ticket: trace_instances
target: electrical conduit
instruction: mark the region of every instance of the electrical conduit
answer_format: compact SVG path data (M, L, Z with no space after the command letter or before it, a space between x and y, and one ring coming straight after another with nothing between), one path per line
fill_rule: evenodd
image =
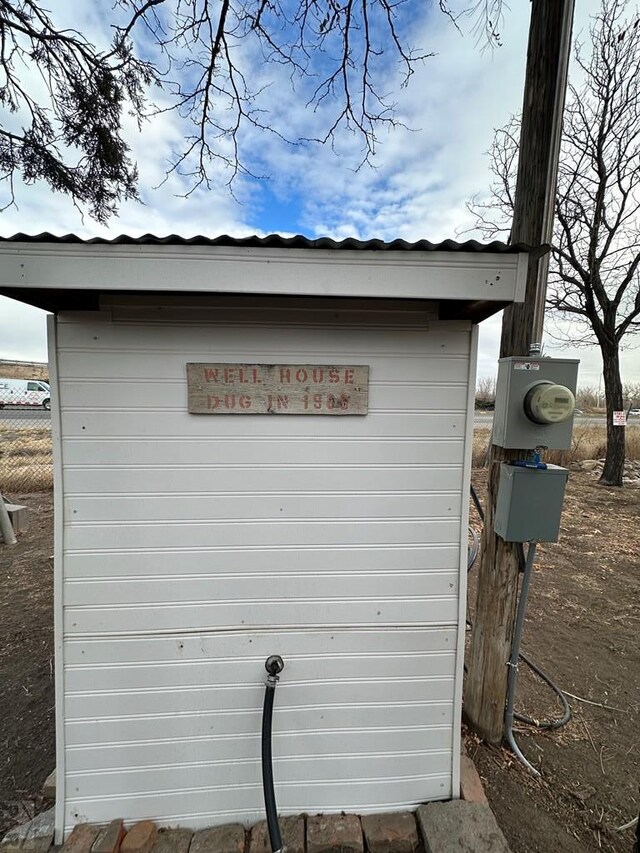
M520 654L520 647L524 623L528 593L531 580L536 549L536 543L532 542L529 546L526 557L514 632L509 663L507 703L505 714L505 736L510 748L522 763L537 776L541 775L525 757L516 743L513 732L515 691L516 693L518 661Z

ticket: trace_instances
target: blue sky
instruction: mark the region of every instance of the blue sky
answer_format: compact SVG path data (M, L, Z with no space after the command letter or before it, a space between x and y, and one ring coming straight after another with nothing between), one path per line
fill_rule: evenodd
M265 181L239 179L233 197L225 186L210 191L198 190L188 200L181 197L188 186L175 174L162 184L167 164L186 132L176 115L164 114L139 132L133 120L126 120L127 137L139 167L142 204L127 201L106 228L82 217L65 197L52 194L44 184L17 187L17 207L0 214L0 234L51 232L62 234L72 232L85 237L144 233L194 235L303 234L309 237L407 239L449 239L472 224L464 202L489 184L487 155L494 130L521 108L530 3L520 0L507 9L501 30L503 46L495 51L481 51L473 34L456 30L433 4L414 28L413 42L438 53L423 63L406 89L399 89L400 79L389 64L385 70L399 116L410 129L382 130L374 168L355 169L361 157L359 141L343 133L337 140L337 154L328 147L287 145L276 136L249 129L243 138L258 170L271 176ZM250 54L243 60L256 81L271 83L264 93L264 106L270 110L270 121L295 136L317 136L331 104L316 112L303 110L304 92L290 93L285 69L262 65ZM0 298L0 357L45 360L46 354L43 313ZM500 328L499 318L492 318L481 326L479 375L494 375ZM73 7L73 25L99 39L104 5L94 0ZM576 355L582 359L581 385L598 385L600 369L598 352L581 350ZM589 17L598 7L596 0L577 0L575 32L585 32ZM623 351L624 380L640 381L640 361L636 350ZM70 5L58 0L54 5L70 15ZM577 352L564 349L554 353L575 357Z

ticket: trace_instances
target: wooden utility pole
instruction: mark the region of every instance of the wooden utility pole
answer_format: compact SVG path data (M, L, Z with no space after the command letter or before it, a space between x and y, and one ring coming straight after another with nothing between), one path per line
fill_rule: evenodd
M503 319L500 356L529 356L532 347L541 343L549 255L534 250L549 243L552 233L558 159L571 39L574 0L532 0L518 168L511 239L512 243L525 243L534 248L529 261L525 301L506 308ZM509 658L516 611L519 574L517 543L507 543L494 533L493 525L500 461L522 457L526 451L506 450L493 446L489 465L489 478L477 589L476 606L464 699L465 717L487 742L499 745L503 736Z

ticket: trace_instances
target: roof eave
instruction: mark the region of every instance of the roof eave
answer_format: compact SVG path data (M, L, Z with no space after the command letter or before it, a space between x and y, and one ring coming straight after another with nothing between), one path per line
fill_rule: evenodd
M451 304L449 313L458 315L463 306L454 303L469 303L469 316L485 318L511 302L523 300L528 255L524 252L486 252L355 249L317 249L211 244L140 243L0 241L0 293L50 311L97 309L101 295L118 293L163 294L169 293L292 296L373 299L387 298L428 300Z

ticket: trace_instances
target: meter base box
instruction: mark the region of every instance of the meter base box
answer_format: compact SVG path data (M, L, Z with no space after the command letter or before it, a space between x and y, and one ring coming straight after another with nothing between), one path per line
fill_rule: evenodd
M528 468L501 462L498 493L494 525L494 531L506 541L517 542L539 541L546 542L557 542L565 488L568 476L568 469L549 464L546 469Z
M499 360L493 428L492 443L503 448L520 449L533 449L540 447L562 450L571 448L573 416L564 422L552 424L538 424L529 419L525 413L523 402L528 390L538 383L546 381L565 386L576 394L579 360L541 358L529 360L519 357L506 357Z

